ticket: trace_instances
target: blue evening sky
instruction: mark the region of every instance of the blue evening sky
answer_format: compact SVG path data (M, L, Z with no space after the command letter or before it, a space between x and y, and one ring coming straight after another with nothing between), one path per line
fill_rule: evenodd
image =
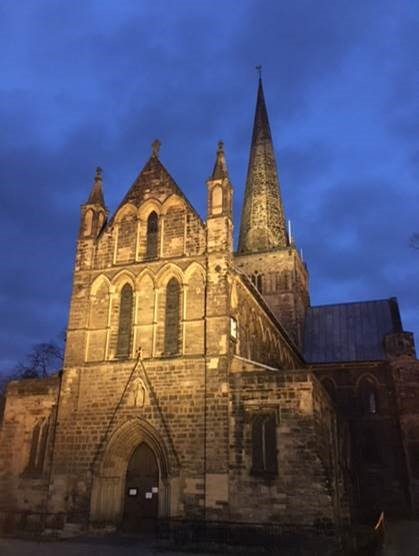
M150 144L157 136L162 142L160 158L203 218L206 210L206 180L213 165L217 141L223 138L231 177L235 190L235 227L238 231L257 85L256 64L262 64L265 91L287 217L292 219L296 242L303 250L310 272L312 305L398 296L405 328L419 333L419 252L409 248L409 236L419 229L419 5L418 1L370 0L351 2L340 0L96 0L3 0L0 4L0 260L0 371L7 372L35 343L55 339L66 325L80 204L88 197L96 165L103 166L105 199L112 212L150 155Z

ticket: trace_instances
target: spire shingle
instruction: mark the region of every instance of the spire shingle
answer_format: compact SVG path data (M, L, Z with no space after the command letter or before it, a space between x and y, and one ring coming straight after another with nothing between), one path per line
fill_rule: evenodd
M238 250L240 254L268 251L273 249L286 247L288 243L285 221L285 217L280 195L279 182L273 145L261 78L259 78L258 91L247 177L244 203L242 213Z
M91 191L88 199L86 204L97 204L105 207L103 192L102 187L102 169L99 167L97 167L95 176Z
M216 156L216 160L214 166L212 174L211 179L223 179L228 177L228 172L224 152L224 145L223 141L218 141L218 147Z

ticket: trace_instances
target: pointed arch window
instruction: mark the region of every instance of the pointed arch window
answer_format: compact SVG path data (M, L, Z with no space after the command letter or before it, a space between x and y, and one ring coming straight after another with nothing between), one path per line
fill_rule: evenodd
M85 215L84 220L84 231L82 235L87 236L91 235L92 231L93 223L93 212L92 210L88 210Z
M358 390L359 394L359 399L361 411L364 415L373 415L377 414L378 410L378 400L376 383L372 378L366 377L361 380L359 384Z
M180 323L181 313L181 288L177 278L171 278L167 285L166 292L165 330L164 345L164 349L165 355L171 356L179 354L180 350L181 322Z
M216 215L222 213L223 209L223 191L221 186L217 186L213 188L211 199L212 209L212 213Z
M252 274L251 279L251 280L254 285L259 292L262 293L262 275L257 271L256 271Z
M133 291L130 284L126 283L121 290L120 299L120 306L118 328L116 356L119 358L128 358L130 354L131 348L133 309Z
M158 218L157 214L153 210L150 214L147 220L147 235L146 254L147 258L156 258L158 255Z
M32 432L31 447L28 464L26 470L29 474L40 475L43 471L46 452L49 427L49 419L42 419L36 423Z
M275 412L256 414L252 420L252 474L273 475L277 474L277 451L276 428L276 417Z

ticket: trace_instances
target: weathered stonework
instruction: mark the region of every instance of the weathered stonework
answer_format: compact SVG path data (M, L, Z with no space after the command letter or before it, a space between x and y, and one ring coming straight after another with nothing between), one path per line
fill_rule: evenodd
M254 285L260 292L278 321L283 325L290 338L297 346L301 347L303 342L304 321L306 309L309 304L308 283L308 275L307 270L294 245L268 252L245 255L238 254L235 258L235 266L241 270L252 280Z
M236 520L272 523L278 522L294 527L314 528L321 523L332 528L349 518L348 508L344 503L344 486L341 474L337 432L337 417L324 390L312 374L302 371L278 373L274 371L262 369L250 369L246 371L232 372L230 380L233 406L230 448L232 518ZM278 473L275 477L252 475L251 464L251 416L267 408L273 409L277 416Z
M408 349L407 355L400 354L395 357L391 357L390 368L395 387L395 393L397 413L400 421L400 427L401 441L405 458L404 463L407 473L406 489L407 489L413 514L419 517L419 406L418 402L419 396L419 362Z
M0 426L0 444L1 448L0 469L0 530L12 529L21 522L28 520L29 529L33 518L33 528L39 527L33 514L45 514L45 507L50 478L56 420L57 405L60 388L60 378L56 375L46 379L28 379L9 383L6 394L6 400L3 419ZM34 454L32 450L34 432L40 424L45 433L45 440L40 447L42 453Z
M134 521L139 528L151 521L255 527L296 534L325 535L338 539L352 520L382 509L407 514L419 505L419 472L415 457L419 450L418 371L412 337L400 328L381 339L385 355L381 360L306 362L303 355L303 335L309 309L308 272L294 245L287 237L267 115L260 84L246 197L238 254L233 253L232 191L222 143L218 147L213 173L208 180L207 218L204 223L158 159L158 142L153 143L153 153L110 220L103 199L101 170L97 171L90 196L81 209L81 223L77 243L64 364L60 377L14 381L8 386L0 429L0 529L46 530L129 527ZM366 434L380 447L381 461L377 462L371 449L367 453ZM136 462L135 455L144 443L149 460Z
M279 185L275 156L261 79L259 84L249 162L240 231L238 250L239 254L246 254L269 251L273 249L286 247L291 242L286 230L284 210L280 196Z
M357 477L353 484L351 505L354 513L360 520L371 519L381 511L385 511L386 515L399 516L409 514L408 481L400 431L400 415L396 401L396 394L392 380L390 367L387 362L371 362L367 363L332 365L318 365L312 368L320 380L333 396L335 403L348 425L348 439L341 441L349 444L346 448L352 474ZM366 412L362 402L362 384L364 380L372 380L376 386L376 398L377 408L376 412ZM333 392L329 387L333 383Z

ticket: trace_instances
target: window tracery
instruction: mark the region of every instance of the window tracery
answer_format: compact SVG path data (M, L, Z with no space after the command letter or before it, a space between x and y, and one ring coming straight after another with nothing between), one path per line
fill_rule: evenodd
M262 293L262 276L264 275L260 274L256 269L251 276L251 280L253 284L260 293Z

